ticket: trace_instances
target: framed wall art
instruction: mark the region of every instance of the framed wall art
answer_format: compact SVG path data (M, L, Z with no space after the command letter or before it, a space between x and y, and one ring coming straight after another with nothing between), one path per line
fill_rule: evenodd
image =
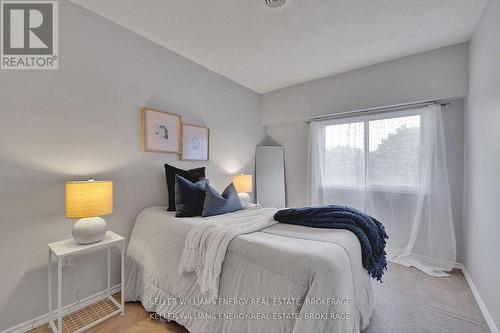
M184 160L209 161L210 128L194 125L188 124L182 124L182 148L181 159Z
M154 110L153 109L143 108L142 111L142 136L143 150L147 152L165 152L180 153L181 145L182 120L180 115Z

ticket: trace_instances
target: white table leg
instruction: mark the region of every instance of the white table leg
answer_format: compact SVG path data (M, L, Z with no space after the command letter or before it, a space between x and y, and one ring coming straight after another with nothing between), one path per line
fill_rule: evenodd
M110 296L110 251L111 247L109 245L107 248L107 289L106 293L109 298Z
M49 248L48 253L48 314L49 328L50 326L50 322L52 319L52 258L51 251Z
M124 286L125 282L124 275L124 265L125 247L125 243L123 240L121 243L121 305L122 309L121 315L124 315L125 313L124 301L125 295L125 290Z
M63 259L60 257L58 257L58 311L57 309L58 315L58 333L62 333L62 289L62 263Z

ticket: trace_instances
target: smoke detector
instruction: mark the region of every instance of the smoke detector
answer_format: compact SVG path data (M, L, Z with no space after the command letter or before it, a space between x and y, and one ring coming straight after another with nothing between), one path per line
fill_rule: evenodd
M266 4L270 7L278 7L283 6L286 0L265 0Z

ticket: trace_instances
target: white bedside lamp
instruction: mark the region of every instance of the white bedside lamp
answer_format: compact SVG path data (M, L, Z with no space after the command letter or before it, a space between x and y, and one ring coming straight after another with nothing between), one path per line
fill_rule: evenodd
M247 207L250 203L250 197L249 192L250 194L253 190L253 179L252 175L248 175L240 174L241 175L237 175L233 176L232 180L234 185L235 185L241 204L245 207Z
M90 244L104 239L106 232L106 221L101 216L112 214L113 206L113 186L111 181L96 181L90 179L87 181L70 181L66 182L66 218L80 218L73 226L72 234L75 241L81 244Z

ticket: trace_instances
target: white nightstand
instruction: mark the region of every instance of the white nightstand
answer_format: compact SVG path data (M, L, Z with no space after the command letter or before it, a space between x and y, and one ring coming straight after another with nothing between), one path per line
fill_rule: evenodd
M83 245L77 243L72 239L52 243L48 244L48 315L49 325L54 333L63 333L62 325L63 321L62 314L62 293L61 289L62 281L62 273L63 261L66 256L74 255L78 255L100 249L107 248L107 287L106 296L117 308L117 310L79 329L74 332L81 332L119 313L124 314L124 268L125 238L111 231L107 231L105 237L102 241L91 244ZM121 305L110 295L110 248L118 244L121 252ZM57 327L53 319L52 312L52 258L54 255L57 259L57 265L58 269L57 276Z

